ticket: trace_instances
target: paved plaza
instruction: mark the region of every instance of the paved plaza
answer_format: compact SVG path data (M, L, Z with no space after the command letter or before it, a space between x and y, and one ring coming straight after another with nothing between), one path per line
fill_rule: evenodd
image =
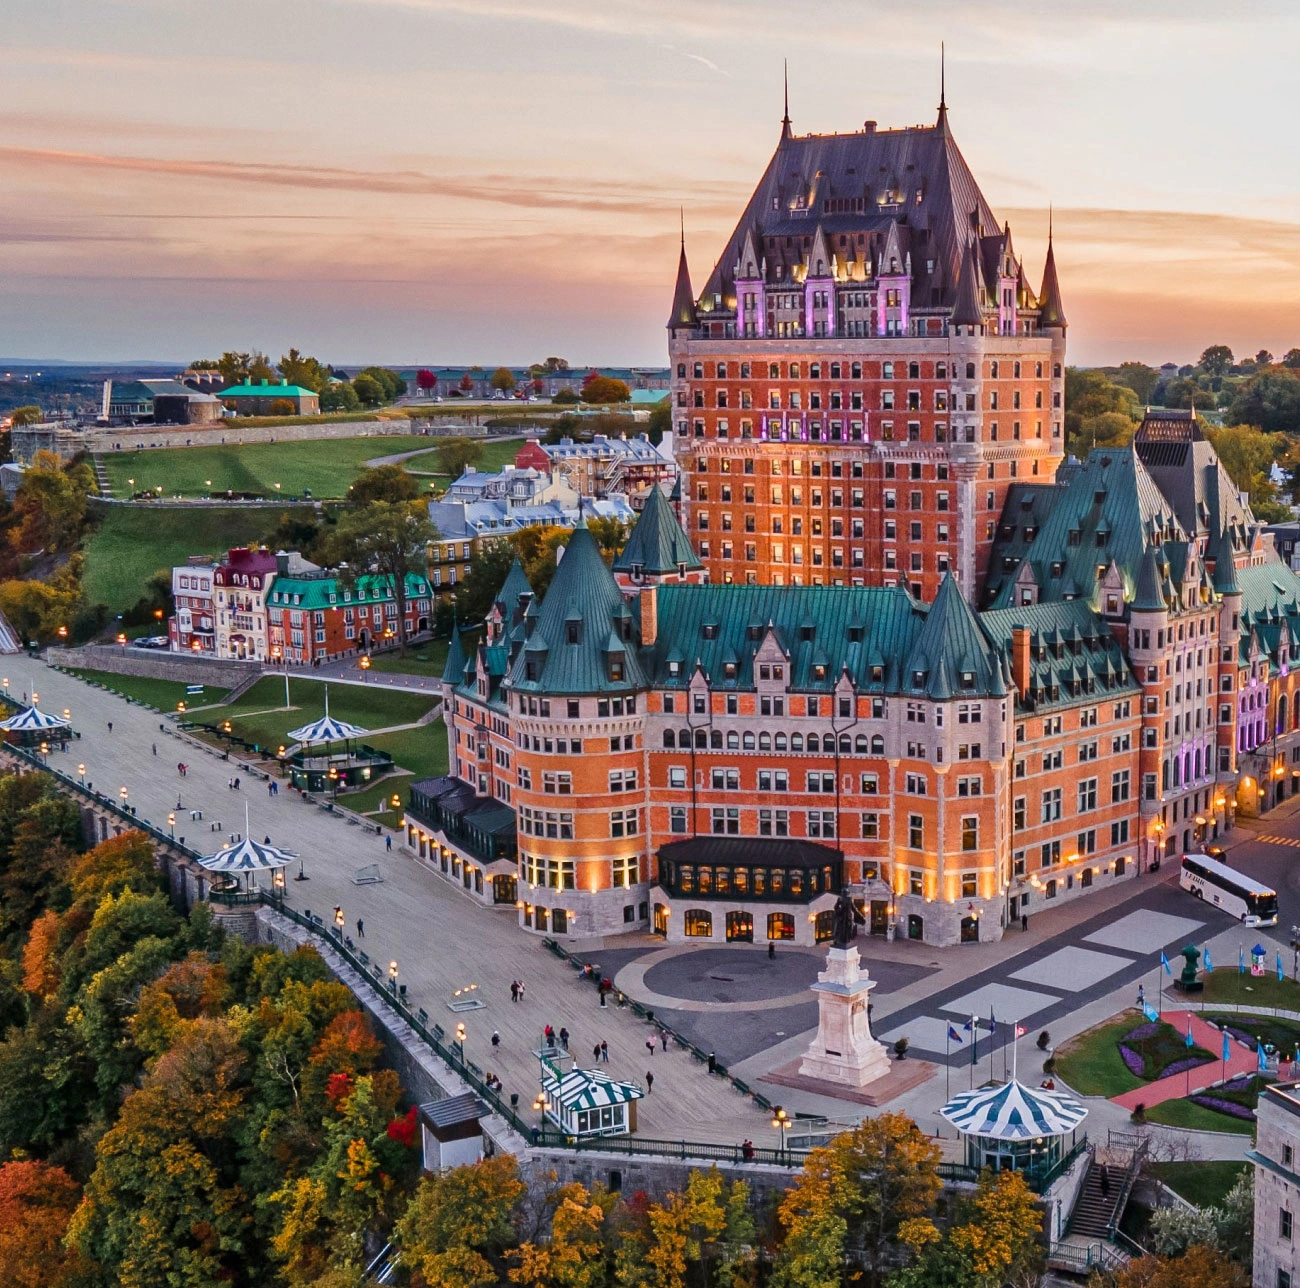
M70 708L81 739L51 760L67 773L84 761L88 782L112 799L123 785L140 816L164 825L168 812L178 812L177 833L198 849L217 849L231 832L245 831L301 853L308 882L288 881L288 903L330 919L335 905L343 907L349 935L378 962L396 960L411 1001L447 1030L464 1018L467 1056L530 1105L537 1090L537 1050L543 1025L568 1028L579 1063L590 1066L593 1045L609 1043L609 1074L643 1084L652 1070L654 1090L641 1104L640 1132L649 1138L762 1143L770 1134L769 1115L680 1049L647 1051L646 1038L657 1029L614 1005L601 1009L594 989L516 924L513 909L486 909L394 844L290 793L269 796L265 780L176 734L170 720L64 675L36 666L13 687L37 686L48 709ZM1139 981L1155 999L1160 985L1159 953L1214 942L1216 959L1235 960L1240 926L1178 890L1173 866L1034 917L1030 930L1010 929L1001 941L937 951L928 945L863 937L857 945L877 987L872 995L875 1030L885 1042L907 1036L911 1053L935 1064L937 1074L889 1106L910 1113L930 1132L945 1127L937 1113L947 1094L974 1079L968 1046L948 1040L973 1015L996 1017L1001 1042L979 1037L978 1079L1005 1075L1013 1060L1009 1032L1016 1021L1032 1030L1020 1043L1021 1066L1036 1070L1033 1039L1049 1025L1054 1045L1132 1004ZM808 989L825 963L822 951L780 945L771 959L764 947L670 946L646 934L572 945L668 1025L787 1110L852 1123L863 1110L850 1102L764 1081L804 1052L816 1029L816 1005ZM1091 1130L1125 1126L1124 1110L1090 1097ZM457 1016L446 1007L455 990L475 983L485 1008ZM1237 1157L1245 1147L1241 1138L1208 1138L1204 1156ZM368 863L380 865L382 884L355 886L351 878ZM525 999L512 1004L508 987L514 978L526 981ZM227 786L235 772L242 778L239 792ZM190 766L183 780L175 769L182 759Z

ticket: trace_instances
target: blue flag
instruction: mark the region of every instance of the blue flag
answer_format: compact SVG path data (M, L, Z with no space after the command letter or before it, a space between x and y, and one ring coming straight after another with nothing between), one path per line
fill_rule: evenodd
M948 1039L960 1045L964 1043L964 1039L960 1035L951 1024L948 1027Z
M988 1031L991 1037L995 1035L996 1031L996 1023L992 1009L991 1007ZM1279 958L1279 970L1280 968L1280 956Z
M1195 1045L1191 1027L1190 1017L1189 1015L1185 1040L1185 1044L1189 1049Z
M1172 971L1167 956L1163 950L1161 953L1161 963L1167 975L1172 975Z
M1259 1072L1263 1073L1267 1071L1267 1057L1264 1044L1260 1041L1257 1046L1257 1067Z
M1143 1008L1144 1016L1148 1021L1154 1023L1159 1021L1159 1013L1156 1008L1149 1003L1145 1003Z
M1205 972L1209 973L1214 969L1212 964L1210 952L1208 945L1203 954L1203 967Z
M1239 946L1239 974L1245 974L1244 948Z
M963 1027L968 1032L974 1032L975 1020L973 1016L972 1018L966 1021Z
M1230 1058L1230 1045L1229 1036L1226 1029L1223 1034L1222 1043L1222 1059L1225 1064Z
M1276 969L1279 982L1283 981L1285 978L1284 970L1280 952L1276 953Z

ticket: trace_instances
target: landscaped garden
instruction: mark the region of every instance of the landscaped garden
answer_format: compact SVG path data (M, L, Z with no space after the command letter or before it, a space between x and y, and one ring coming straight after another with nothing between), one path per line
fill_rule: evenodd
M1255 1049L1259 1041L1288 1057L1300 1047L1300 1022L1272 1016L1247 1013L1207 1013L1202 1018L1219 1028L1225 1028L1235 1040Z
M1254 1131L1256 1105L1261 1088L1273 1080L1260 1074L1246 1074L1184 1098L1167 1100L1144 1111L1147 1121L1193 1130L1226 1132L1250 1135Z
M1208 1003L1274 1008L1300 1012L1300 984L1289 978L1277 979L1274 963L1270 961L1265 975L1255 976L1232 967L1221 967L1204 976L1204 999Z
M1114 1097L1165 1077L1173 1076L1215 1060L1218 1056L1197 1046L1187 1048L1185 1035L1167 1023L1140 1020L1134 1012L1084 1032L1066 1043L1056 1052L1055 1073L1080 1095Z

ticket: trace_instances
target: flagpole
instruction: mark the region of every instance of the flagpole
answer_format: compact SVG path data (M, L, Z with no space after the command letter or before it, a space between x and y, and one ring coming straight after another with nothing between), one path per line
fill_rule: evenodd
M996 1034L994 1013L991 1005L990 1012L990 1040L989 1044L990 1074L990 1082L995 1080L994 1062L996 1051L996 1045L995 1036Z
M951 1099L950 1090L950 1065L949 1061L950 1053L951 1031L951 1023L946 1025L945 1036L945 1103Z
M978 1017L973 1015L971 1021L972 1043L972 1053L970 1071L970 1089L973 1090L973 1079L977 1061L978 1031Z
M1019 1020L1012 1023L1012 1033L1013 1037L1012 1046L1012 1075L1011 1080L1016 1082L1018 1074L1018 1036Z

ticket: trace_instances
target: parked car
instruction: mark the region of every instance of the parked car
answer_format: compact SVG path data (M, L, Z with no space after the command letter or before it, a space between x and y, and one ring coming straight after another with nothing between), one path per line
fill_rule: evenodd
M169 636L161 636L142 637L132 642L134 647L150 649L170 649L170 641Z

